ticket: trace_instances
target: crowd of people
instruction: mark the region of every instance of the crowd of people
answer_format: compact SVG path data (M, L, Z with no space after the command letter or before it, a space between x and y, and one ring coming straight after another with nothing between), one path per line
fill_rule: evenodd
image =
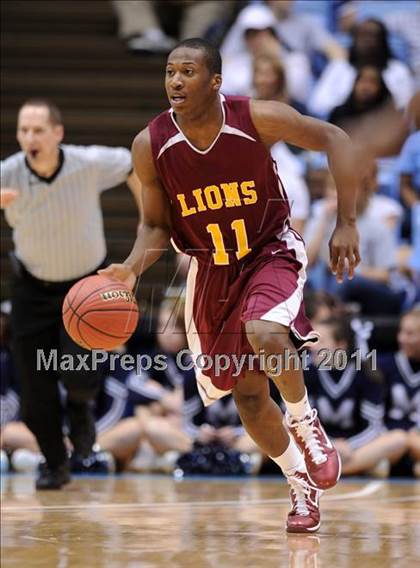
M308 282L305 305L309 319L322 338L308 353L308 365L304 371L308 396L340 454L344 475L420 475L420 201L420 115L418 38L410 30L419 17L418 6L409 19L398 13L359 19L354 2L344 3L331 25L294 11L292 1L249 2L174 2L173 8L182 11L184 20L178 31L180 39L193 35L222 38L223 93L284 102L303 112L341 126L365 152L360 162L364 173L357 201L357 217L362 261L353 279L338 285L329 268L328 244L334 225L337 206L336 187L324 155L278 142L270 149L291 204L291 224L305 238L308 258ZM67 391L65 378L58 386L46 375L44 390L34 387L29 378L19 386L20 372L12 357L9 305L1 305L1 470L34 471L49 453L51 466L65 462L64 453L73 450L72 470L87 472L134 471L241 474L273 472L272 464L244 430L231 394L206 407L200 398L193 368L180 369L176 355L187 347L181 282L175 298L171 289L160 307L146 351L136 335L118 350L135 356L165 354L166 368L130 372L121 366L111 369L104 365L89 393ZM113 3L119 19L121 36L131 50L167 52L177 43L166 30L160 2L117 2ZM130 160L121 148L113 150L122 172L112 172L112 150L91 150L90 164L106 171L92 183L94 195L130 176ZM52 400L57 422L63 419L61 408L67 408L62 440L52 442L42 411ZM35 181L52 183L63 165L63 149L51 171L36 173L37 147L29 147L34 163L29 166ZM64 265L59 275L39 272L34 280L68 282L76 275ZM95 416L96 438L76 437L75 431L91 414ZM2 195L2 205L12 225L21 214L10 193ZM104 249L99 250L80 273L88 274L104 262ZM51 289L26 278L26 285L44 297L51 295ZM29 326L26 335L20 321L22 350L29 334L42 332ZM75 149L63 147L68 165ZM68 285L56 288L56 305ZM20 354L20 365L32 364L29 356ZM282 399L273 388L273 397L281 407ZM35 255L28 241L28 261ZM38 270L42 263L29 266L30 272ZM378 333L385 318L389 327ZM325 361L325 353L340 354ZM180 267L189 261L179 256ZM395 25L404 19L406 26Z

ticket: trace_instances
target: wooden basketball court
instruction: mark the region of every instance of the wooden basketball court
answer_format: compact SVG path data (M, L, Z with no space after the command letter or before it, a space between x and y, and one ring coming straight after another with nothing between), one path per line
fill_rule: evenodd
M201 478L179 481L163 476L78 477L62 491L35 493L32 476L2 476L2 568L92 568L96 567L119 568L231 568L413 568L420 565L420 484L415 482L345 481L324 495L322 502L323 519L320 531L315 535L286 535L284 523L289 506L285 482L275 479L211 479Z

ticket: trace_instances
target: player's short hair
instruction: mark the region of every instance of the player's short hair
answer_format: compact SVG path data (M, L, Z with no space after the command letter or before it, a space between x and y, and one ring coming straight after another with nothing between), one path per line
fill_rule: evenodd
M186 47L188 48L201 50L204 52L207 66L211 74L222 74L222 62L221 55L217 47L216 48L213 44L206 40L201 38L190 38L182 41L176 45L172 51L181 47Z
M40 98L33 98L25 101L20 107L19 112L23 107L27 106L44 107L48 109L49 115L49 120L51 124L55 126L63 124L62 115L60 110L57 105L48 99Z

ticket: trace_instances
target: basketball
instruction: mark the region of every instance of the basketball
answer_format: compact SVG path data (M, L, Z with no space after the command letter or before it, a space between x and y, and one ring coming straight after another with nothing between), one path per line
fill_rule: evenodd
M138 320L138 308L136 300L132 292L123 283L101 275L94 275L82 279L73 285L65 297L62 310L63 322L66 330L69 335L77 344L86 349L101 349L110 350L126 342L133 333L136 328Z

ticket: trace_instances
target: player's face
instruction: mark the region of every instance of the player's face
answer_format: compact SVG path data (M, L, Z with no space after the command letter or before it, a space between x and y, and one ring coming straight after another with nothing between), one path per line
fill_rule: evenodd
M171 52L168 58L166 70L165 85L168 98L171 106L177 115L188 114L203 110L205 109L209 102L219 90L221 83L221 75L217 74L212 74L209 70L206 63L205 53L200 49L196 49L181 47Z
M63 129L62 125L53 125L50 121L48 108L41 106L24 106L19 112L17 128L17 139L21 148L26 155L30 163L37 165L48 161L57 154L58 147L63 137Z
M405 353L407 357L420 360L420 318L418 317L408 315L402 319L398 336L398 341L400 349Z

